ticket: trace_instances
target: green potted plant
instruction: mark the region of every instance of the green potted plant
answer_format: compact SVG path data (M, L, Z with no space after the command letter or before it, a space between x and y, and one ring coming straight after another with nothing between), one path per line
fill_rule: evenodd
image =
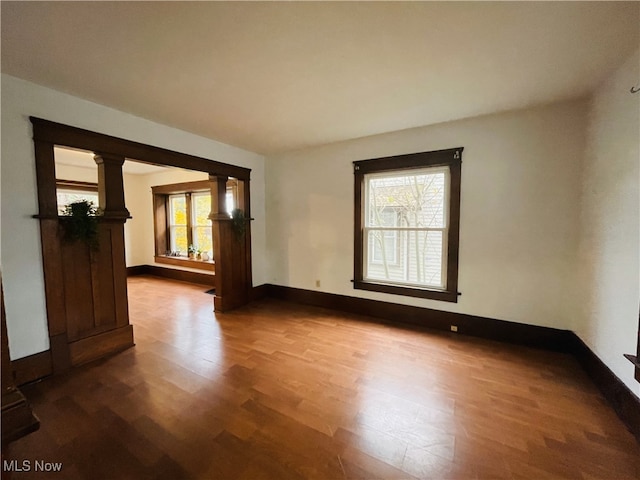
M84 200L80 200L71 203L65 206L62 212L62 225L64 229L64 239L69 242L82 241L91 247L92 250L97 250L99 246L98 231L98 218L101 212L91 201Z
M235 235L237 240L240 241L245 234L246 230L246 222L247 220L242 209L234 209L232 212L232 229Z
M195 258L196 253L196 249L193 244L190 244L188 247L188 258L193 259Z

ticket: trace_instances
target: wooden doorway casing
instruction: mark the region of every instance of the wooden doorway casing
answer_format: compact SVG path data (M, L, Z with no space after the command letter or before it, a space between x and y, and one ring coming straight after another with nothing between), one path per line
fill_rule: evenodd
M53 371L59 371L133 345L133 331L128 319L124 243L124 224L130 216L125 205L122 168L125 159L204 172L208 174L212 196L218 198L217 207L211 214L216 269L214 302L217 311L226 311L249 302L252 285L251 258L251 226L248 220L245 233L241 240L234 235L231 220L225 213L225 196L220 194L222 184L230 177L236 178L242 186L239 207L243 209L247 219L251 218L250 205L250 169L236 166L102 134L30 116L33 127L39 211L37 217L40 222L47 315ZM61 239L57 209L54 146L70 147L94 152L99 172L99 188L100 204L103 214L100 224L101 248L99 253L81 252L86 261L80 263L79 278L89 279L90 288L85 285L85 295L81 297L65 291L65 286L73 276L68 267L66 273L63 267L70 254ZM113 298L112 311L105 307Z

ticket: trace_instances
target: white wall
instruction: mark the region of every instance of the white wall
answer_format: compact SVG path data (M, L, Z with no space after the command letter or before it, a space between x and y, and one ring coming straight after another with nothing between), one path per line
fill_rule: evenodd
M97 164L90 167L81 167L56 163L56 179L61 180L70 180L88 182L97 184L98 180L98 175Z
M565 329L571 327L575 305L570 292L574 284L579 210L579 169L584 150L586 125L586 101L577 101L540 108L481 117L354 140L267 158L267 224L270 283L306 289L315 289L315 281L320 279L322 291L489 317ZM449 148L463 146L459 287L462 294L457 304L370 292L353 289L353 184L352 161L406 153Z
M125 204L132 217L125 224L125 242L126 264L128 266L144 265L147 252L149 248L153 249L154 242L153 233L153 215L151 193L146 180L146 175L139 175L125 174L123 178L125 197Z
M30 217L37 212L36 178L31 126L28 117L34 116L114 136L161 147L252 169L251 195L252 199L252 240L254 285L265 283L267 277L264 263L265 253L265 214L264 157L256 154L172 128L8 76L2 75L1 92L2 108L1 187L2 249L0 253L7 317L9 343L12 360L47 350L49 346L47 330L40 239L38 221Z
M635 353L640 299L640 93L633 95L628 91L640 81L640 49L598 88L591 102L588 147L584 165L579 255L580 259L581 289L584 295L575 331L600 358L636 395L640 396L640 386L633 378L634 367L623 357L623 353Z

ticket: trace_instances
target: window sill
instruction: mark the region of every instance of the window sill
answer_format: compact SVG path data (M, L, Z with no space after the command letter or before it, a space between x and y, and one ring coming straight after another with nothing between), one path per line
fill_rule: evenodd
M215 261L211 260L205 261L194 259L190 259L186 257L176 257L160 255L156 255L154 258L156 263L161 263L180 266L204 270L211 271L215 272Z
M354 288L358 289L405 296L421 298L457 303L459 293L455 292L425 289L386 284L367 282L360 280L354 280Z

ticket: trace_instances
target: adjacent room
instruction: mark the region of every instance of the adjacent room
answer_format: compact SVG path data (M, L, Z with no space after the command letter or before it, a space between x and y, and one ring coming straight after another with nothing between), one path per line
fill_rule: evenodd
M439 479L640 478L640 2L2 2L1 7L1 102L2 478Z

